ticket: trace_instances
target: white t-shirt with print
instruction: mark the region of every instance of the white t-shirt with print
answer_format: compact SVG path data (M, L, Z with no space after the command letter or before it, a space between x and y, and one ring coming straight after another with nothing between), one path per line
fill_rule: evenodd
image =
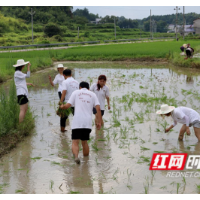
M16 71L14 74L14 80L16 87L17 92L17 96L20 95L26 95L28 98L28 91L26 82L26 78L29 78L30 76L30 71L27 72L27 74L24 74L24 73L20 71Z
M59 74L57 74L54 79L53 82L54 85L58 84L59 85L58 88L58 92L61 92L62 94L62 83L65 79L63 75Z
M67 78L67 79L63 81L62 88L62 89L67 91L66 94L65 98L65 102L67 102L69 99L71 95L74 91L79 89L79 85L78 81L77 81L72 77L71 77Z
M107 86L106 85L101 88L100 89L99 91L96 83L94 84L90 87L90 91L92 91L96 94L98 99L100 103L100 108L101 110L105 110L105 101L106 97L109 97L109 90Z
M72 124L71 129L79 129L83 128L92 129L92 113L93 107L97 106L95 105L100 105L96 95L92 92L86 89L87 88L83 88L80 90L74 91L71 96L68 102L69 103L72 105L75 105L75 113L74 115Z
M172 115L171 115L174 121L173 125L175 126L178 123L176 122L183 124L185 124L185 121L184 116L187 116L189 119L189 124L195 121L195 120L199 120L200 122L200 117L199 113L198 113L194 110L190 108L184 107L178 107L176 108L172 111Z

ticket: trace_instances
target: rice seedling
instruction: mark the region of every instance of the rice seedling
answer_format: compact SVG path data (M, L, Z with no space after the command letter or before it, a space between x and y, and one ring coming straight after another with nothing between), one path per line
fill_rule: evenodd
M142 151L146 151L151 149L141 146L140 145L140 150Z
M126 185L129 190L132 190L132 186L128 184Z
M80 192L78 191L70 191L70 194L80 194Z
M159 143L157 142L153 142L154 143L151 143L155 145Z
M200 192L200 185L197 185L196 183L196 187L198 191L199 194Z
M161 187L159 188L161 189L167 189L167 186L163 186Z
M51 164L54 165L62 165L58 162L52 161Z
M47 113L47 117L50 116L52 115L49 113Z
M101 150L101 149L97 147L97 143L95 141L92 145L92 148L96 153Z
M179 190L181 185L180 183L177 183L177 191L176 189L177 193L178 194L179 194Z
M184 180L182 180L185 185L186 185L186 180L184 176L183 179Z
M150 163L150 157L146 157L142 155L141 157L140 155L140 158L137 163L140 164L146 162Z
M43 157L33 157L35 158L30 158L35 161L41 159Z
M54 181L52 180L50 180L50 189L52 190L54 183Z
M146 141L141 138L139 138L142 144L146 143L144 142Z
M149 193L149 177L147 177L149 176L145 177L146 183L143 183L144 189L144 193L147 194Z
M129 154L128 158L134 159L135 157L133 155Z
M152 170L151 169L151 174L153 179L156 173L156 171Z
M25 191L22 189L17 189L19 190L15 190L15 193L21 193Z
M156 153L165 153L165 151L153 151Z

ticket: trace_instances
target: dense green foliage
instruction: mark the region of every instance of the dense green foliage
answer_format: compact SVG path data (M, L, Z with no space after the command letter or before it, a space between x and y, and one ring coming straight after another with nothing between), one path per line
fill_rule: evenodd
M32 113L29 109L23 122L24 123L19 124L19 106L17 102L16 87L15 89L14 81L11 81L10 87L9 89L9 93L7 93L6 89L5 89L1 87L0 90L0 137L3 136L10 134L16 134L18 131L21 136L24 135L29 134L31 130L34 126L34 119Z

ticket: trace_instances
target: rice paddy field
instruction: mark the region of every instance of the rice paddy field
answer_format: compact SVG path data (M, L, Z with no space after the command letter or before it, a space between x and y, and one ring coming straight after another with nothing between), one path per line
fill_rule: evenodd
M105 126L99 131L93 126L89 143L90 151L89 157L83 157L81 147L79 156L82 164L77 165L74 161L71 151L71 134L70 125L72 120L72 116L70 116L67 126L68 131L64 133L59 132L59 118L55 113L57 106L58 100L57 88L52 88L48 82L48 75L56 76L56 71L52 68L39 71L32 76L29 81L37 85L33 88L29 88L30 99L30 104L36 116L36 125L34 133L29 136L12 151L8 154L2 157L0 161L0 193L34 193L41 194L46 193L50 194L55 193L69 194L88 193L98 193L102 194L109 193L126 194L124 193L134 194L138 193L149 194L167 194L171 193L176 194L195 194L200 193L200 178L167 177L167 171L150 171L149 166L153 153L158 152L164 152L168 153L177 152L185 152L192 155L199 154L200 144L195 136L191 127L191 136L184 136L184 141L178 141L178 134L181 124L177 125L173 130L168 133L164 132L165 128L173 122L170 118L163 118L155 114L161 104L165 103L175 106L185 106L193 108L200 113L200 109L199 105L200 99L200 74L198 70L192 71L181 68L176 68L166 65L149 66L119 63L68 63L64 66L74 69L73 74L74 78L78 81L87 81L91 84L97 82L97 78L100 74L104 74L108 77L107 85L110 89L111 109L109 112L106 107L104 118Z
M134 60L141 60L168 59L172 59L175 63L177 65L181 63L181 66L190 67L192 63L197 63L197 67L199 64L199 58L195 58L188 60L184 60L180 55L180 45L182 47L183 41L155 41L150 42L146 42L123 44L96 45L94 46L82 46L65 49L57 50L50 50L36 51L22 52L0 53L0 60L1 58L0 67L0 82L4 82L7 78L11 78L13 74L13 69L12 65L15 64L18 59L23 59L32 62L31 70L35 71L39 69L48 67L52 65L53 61L111 61ZM189 40L183 42L186 43L190 43L195 50L195 52L200 51L199 43L195 40Z

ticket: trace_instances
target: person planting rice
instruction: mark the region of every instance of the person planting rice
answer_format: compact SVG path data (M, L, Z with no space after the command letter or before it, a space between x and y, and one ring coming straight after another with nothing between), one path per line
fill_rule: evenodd
M65 102L67 103L71 95L74 91L79 89L79 85L78 81L75 80L72 76L72 71L69 69L67 69L63 71L64 79L65 79L62 84L62 95L60 101L60 103ZM61 131L64 132L65 132L66 121L68 117L68 115L67 115L63 117L61 117L61 122L60 120L61 126ZM72 113L74 116L74 108L72 104L71 111L72 109Z
M16 87L17 92L18 104L20 105L19 122L19 123L23 122L24 119L27 111L28 109L28 101L29 103L28 96L28 92L27 85L34 86L32 83L26 83L26 78L29 78L30 76L30 67L31 65L28 60L26 63L23 59L19 59L18 61L17 59L17 64L12 66L15 67L14 80ZM25 74L21 71L25 68L26 64L28 64L27 69L27 74Z
M181 55L185 55L184 52L184 51L187 47L187 44L183 44L180 48L181 52L182 51Z
M195 134L199 142L200 140L200 115L194 110L190 108L186 107L179 107L175 108L174 106L169 106L166 104L160 106L162 108L155 113L158 114L166 116L170 116L172 117L174 121L172 125L168 128L166 128L165 132L169 132L172 128L176 126L178 122L184 125L182 127L180 130L178 139L183 141L183 137L185 132L189 135L191 134L190 131L189 127L193 126Z
M101 116L103 117L105 109L105 99L107 99L108 109L109 110L110 110L109 95L109 90L107 86L105 85L107 80L106 76L104 75L100 75L98 78L98 82L94 84L90 87L90 90L96 94L98 99L100 103L101 112ZM95 114L95 124L97 124L97 112L95 108L93 108L93 114ZM103 123L103 118L101 122L101 123L103 127L104 121Z
M194 50L191 46L190 48L190 44L187 44L186 53L187 57L184 59L192 58L194 51Z
M97 112L98 120L97 125L97 129L101 129L101 115L100 104L97 97L93 92L89 91L89 84L86 82L81 82L79 86L80 90L74 91L69 99L67 104L63 105L60 106L61 109L67 109L74 105L75 107L75 112L71 128L72 130L72 151L75 158L75 162L80 165L80 160L78 156L79 150L79 142L81 139L83 150L83 156L88 156L89 154L89 147L87 142L90 138L90 134L92 129L92 111L93 107L95 107Z

